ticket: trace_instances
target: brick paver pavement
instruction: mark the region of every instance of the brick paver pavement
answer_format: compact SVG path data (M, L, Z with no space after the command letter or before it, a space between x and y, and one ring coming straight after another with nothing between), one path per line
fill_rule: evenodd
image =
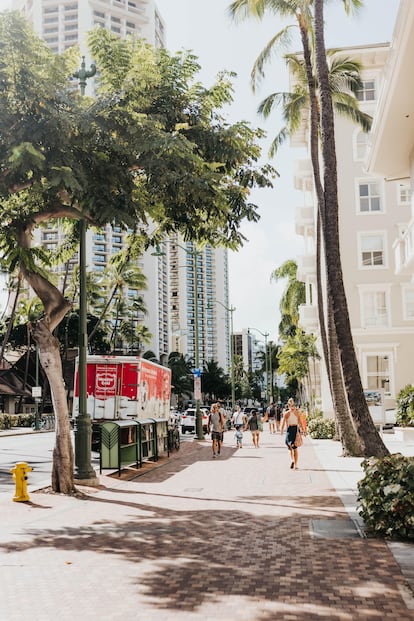
M353 528L351 520L319 462L313 445L308 439L300 450L300 470L291 470L288 453L281 436L263 432L260 449L253 449L248 433L242 450L233 448L233 432L227 432L221 457L213 461L209 442L184 442L181 451L160 468L155 468L131 482L103 475L100 490L87 489L83 500L39 492L31 495L31 503L17 503L2 499L0 505L1 621L56 621L91 620L126 621L357 621L414 620L406 582L385 541L361 538Z

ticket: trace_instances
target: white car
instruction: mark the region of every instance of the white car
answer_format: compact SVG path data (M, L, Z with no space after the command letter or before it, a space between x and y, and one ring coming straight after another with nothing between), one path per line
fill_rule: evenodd
M196 408L191 407L193 408L189 408L182 413L180 421L182 434L184 434L188 431L189 432L195 433L196 427L195 423L196 419ZM207 433L208 420L209 412L208 408L201 407L203 429L203 433Z

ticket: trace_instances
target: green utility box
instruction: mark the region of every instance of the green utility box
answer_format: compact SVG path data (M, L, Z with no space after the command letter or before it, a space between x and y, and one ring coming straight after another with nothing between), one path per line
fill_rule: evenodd
M103 469L118 469L119 476L123 466L134 464L137 468L141 464L139 437L139 427L137 421L133 420L119 420L105 422L100 425L100 472Z

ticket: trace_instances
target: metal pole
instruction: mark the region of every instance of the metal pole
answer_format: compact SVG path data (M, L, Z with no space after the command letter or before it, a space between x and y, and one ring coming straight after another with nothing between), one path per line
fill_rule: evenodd
M268 360L269 356L268 355L267 338L270 334L266 332L264 333L259 330L260 329L254 328L248 328L248 334L251 329L258 332L259 333L265 338L265 396L266 402L268 405L269 399L269 364Z
M38 346L36 343L35 371L35 381L37 388L39 385L39 355ZM39 413L39 399L37 395L35 398L35 429L37 432L40 428Z
M195 349L195 368L199 370L199 317L198 294L198 275L197 271L198 265L198 253L195 247L192 253L193 258L194 276L194 307L195 323L194 327ZM200 399L196 398L196 437L199 441L204 439L201 411L200 406ZM189 253L191 253L187 250L185 251Z
M86 285L86 222L83 217L80 221L79 264L80 268L79 285L79 348L78 371L78 390L79 394L78 405L78 414L76 418L75 439L75 479L90 484L97 484L97 478L96 473L91 464L91 449L92 429L91 420L87 410L87 343L88 339L87 330L87 308ZM81 97L85 94L86 78L91 77L96 73L96 65L91 65L90 71L85 71L85 58L83 57L81 69L73 75L79 79Z
M231 319L230 340L230 345L231 367L231 391L232 412L234 412L235 406L235 390L234 355L234 348L233 313L235 309L232 305L229 310Z

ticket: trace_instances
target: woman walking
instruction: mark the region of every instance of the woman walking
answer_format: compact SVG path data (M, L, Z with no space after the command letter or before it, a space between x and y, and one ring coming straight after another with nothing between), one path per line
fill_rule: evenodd
M262 425L260 415L256 409L252 409L249 417L245 426L244 431L250 430L251 431L253 443L256 448L260 448L259 447L260 432L262 431Z
M281 434L286 427L286 433L285 442L289 450L291 459L291 469L298 469L298 453L297 434L303 433L303 429L299 410L295 405L294 401L291 397L286 404L288 408L284 415L281 428Z

